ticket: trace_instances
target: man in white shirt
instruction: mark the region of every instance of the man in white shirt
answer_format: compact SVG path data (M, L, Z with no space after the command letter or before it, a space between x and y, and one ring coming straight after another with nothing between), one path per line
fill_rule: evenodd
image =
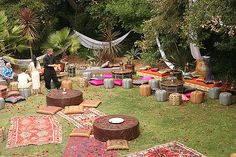
M29 88L31 86L32 82L30 82L31 80L30 76L26 73L26 68L22 68L21 70L23 71L18 75L18 86L19 90L21 88Z

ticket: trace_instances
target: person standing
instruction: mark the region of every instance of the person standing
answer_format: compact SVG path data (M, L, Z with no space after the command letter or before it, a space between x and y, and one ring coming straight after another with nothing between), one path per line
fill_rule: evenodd
M35 55L33 55L32 58L32 60L29 65L29 71L31 75L32 79L32 85L33 93L38 95L38 94L40 91L40 72L39 72L41 69L39 61L38 62Z
M53 49L49 48L47 49L47 53L43 60L44 66L44 74L45 86L50 93L51 87L51 81L52 79L57 89L59 89L61 85L61 84L58 80L56 72L54 68L55 66L56 68L55 60L53 54Z

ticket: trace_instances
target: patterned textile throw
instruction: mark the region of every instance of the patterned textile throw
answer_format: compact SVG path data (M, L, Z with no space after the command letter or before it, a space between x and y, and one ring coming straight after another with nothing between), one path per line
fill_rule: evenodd
M159 145L153 147L143 151L135 153L130 154L125 156L126 157L207 157L200 153L178 142L170 142L170 143Z
M81 128L87 128L92 129L93 121L97 118L103 116L105 116L105 114L93 108L85 108L84 111L84 113L80 114L72 114L66 115L64 112L64 110L62 111L57 112L57 114L66 119L70 122L74 124L76 127Z
M106 144L107 143L96 140L93 136L90 136L90 138L86 137L70 137L66 148L64 152L63 157L117 157L117 151L113 150L109 151L106 151Z
M27 117L15 117L11 119L11 125L9 129L7 145L5 146L8 148L30 145L30 144L39 145L52 143L56 143L57 144L62 142L62 128L58 121L57 121L56 117L50 116L31 116Z

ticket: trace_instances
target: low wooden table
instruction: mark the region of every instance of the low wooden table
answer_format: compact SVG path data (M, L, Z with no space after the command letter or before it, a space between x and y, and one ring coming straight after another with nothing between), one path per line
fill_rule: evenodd
M126 70L114 70L112 71L112 75L114 79L121 79L128 78L132 78L133 71L128 69L124 69Z
M63 107L68 106L79 105L83 100L83 93L81 91L77 90L66 90L66 95L65 93L64 95L62 90L53 89L46 97L46 101L48 106L54 106Z
M176 80L178 79L174 80L165 80L161 81L160 86L161 84L161 89L164 90L166 90L168 94L175 93L183 93L183 86L184 82L180 80Z
M139 128L139 120L134 117L123 115L110 115L106 116L100 117L95 120L93 125L94 137L99 140L101 141L105 141L113 139L121 139L130 140L134 139L138 137L140 133ZM109 119L113 118L117 118L116 117L125 119L124 120L124 122L118 124L114 124L109 122Z

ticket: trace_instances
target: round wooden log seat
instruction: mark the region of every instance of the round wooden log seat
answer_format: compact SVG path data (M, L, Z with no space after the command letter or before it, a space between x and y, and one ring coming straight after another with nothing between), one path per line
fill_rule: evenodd
M139 122L137 118L129 116L123 115L110 115L106 116L100 117L95 120L93 125L94 137L99 140L101 141L105 141L115 139L121 139L130 140L134 139L138 137L140 133L139 128ZM116 124L110 122L108 121L112 118L120 118L124 119L124 122Z
M81 91L77 90L65 90L66 93L63 92L63 90L59 90L53 89L46 97L46 101L48 106L54 106L63 107L68 106L79 105L83 100L83 93Z
M7 92L7 86L5 85L0 85L0 97L5 98L6 98Z

